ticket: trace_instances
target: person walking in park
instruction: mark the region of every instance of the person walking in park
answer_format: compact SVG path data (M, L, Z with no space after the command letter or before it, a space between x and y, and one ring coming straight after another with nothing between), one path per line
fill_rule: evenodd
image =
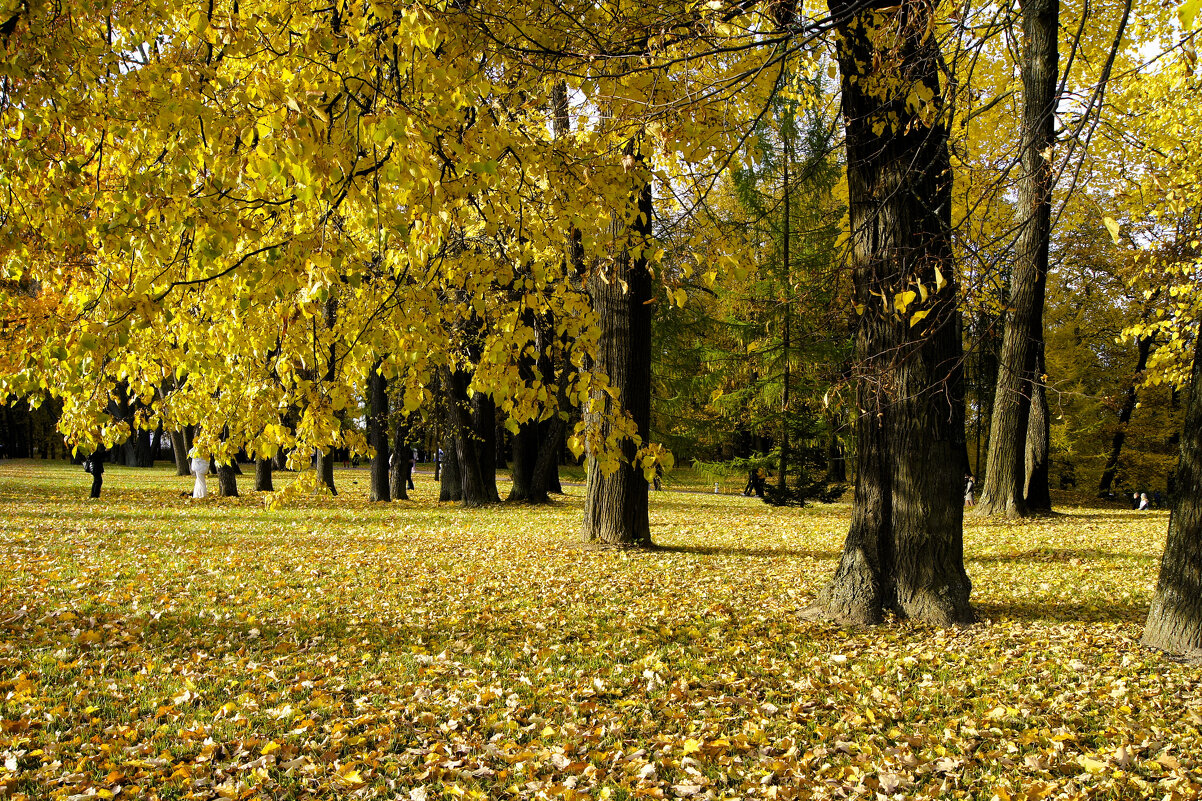
M85 471L92 475L92 484L90 497L96 499L100 498L103 479L104 468L107 452L104 446L102 444L85 459L84 466Z
M965 473L965 481L964 504L967 507L971 507L975 505L975 501L973 493L975 486L975 477L970 473Z
M206 476L209 469L209 460L201 455L194 449L192 453L192 457L190 465L190 469L195 478L192 498L205 498L207 495L207 487Z

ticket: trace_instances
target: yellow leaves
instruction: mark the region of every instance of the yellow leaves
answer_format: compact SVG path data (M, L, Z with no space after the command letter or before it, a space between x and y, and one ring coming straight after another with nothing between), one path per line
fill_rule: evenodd
M1119 244L1120 225L1114 218L1107 216L1103 218L1104 225L1115 245Z
M896 294L893 299L893 309L900 314L904 314L908 305L917 297L917 293L911 290L907 290Z
M1177 12L1177 16L1183 31L1192 31L1199 11L1202 7L1202 0L1184 0L1178 5Z

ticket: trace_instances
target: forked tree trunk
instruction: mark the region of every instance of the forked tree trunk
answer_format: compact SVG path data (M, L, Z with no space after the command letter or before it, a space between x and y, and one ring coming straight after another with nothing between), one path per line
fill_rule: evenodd
M1011 283L1010 310L1004 331L1001 361L995 393L986 471L977 510L982 515L1026 516L1026 447L1039 344L1042 338L1042 307L1048 264L1051 223L1051 198L1054 175L1049 153L1055 141L1055 114L1057 98L1059 0L1024 0L1021 7L1024 39L1022 66L1024 101L1021 137L1021 171L1017 188L1018 208L1028 210L1017 240L1017 257Z
M368 390L370 406L367 423L369 444L374 450L370 468L370 488L369 499L374 502L389 502L393 497L389 484L388 401L387 380L379 371L378 361L368 376Z
M533 504L549 503L549 493L563 494L559 479L558 469L559 455L562 448L566 427L565 421L559 415L545 422L545 426L541 428L543 436L537 455L530 484L529 502Z
M446 370L443 375L443 383L446 394L446 408L451 447L446 450L454 452L455 471L452 478L459 488L459 500L467 507L483 506L499 500L495 492L495 472L492 483L493 492L489 492L482 468L482 440L475 427L473 416L473 405L467 395L469 379L467 373L461 370ZM448 464L444 465L444 483L447 479L451 461L448 457Z
M217 466L218 490L219 497L238 497L239 495L237 484L237 474L232 463L227 464L221 464Z
M177 476L185 476L190 475L190 461L188 455L188 445L183 431L173 431L169 434L175 463Z
M624 235L629 241L604 278L599 273L590 277L589 290L602 328L594 369L604 373L618 393L621 408L631 415L642 443L648 442L650 424L652 280L644 254L644 242L650 238L653 208L650 178L635 191L636 215ZM583 536L586 541L610 544L649 545L648 484L641 470L633 463L638 449L628 437L621 442L621 460L616 470L606 475L594 454L588 456ZM593 394L591 416L604 437L611 429L604 416L616 412L616 403L608 394ZM645 157L632 145L627 152L635 156L640 171L647 168ZM632 258L632 250L641 255Z
M837 619L865 623L881 622L885 609L941 626L973 621L969 598L971 585L963 566L962 460L964 433L960 335L950 234L951 172L937 38L931 35L933 6L908 0L899 6L883 2L875 10L836 1L829 4L838 26L838 57L842 78L855 297L861 312L856 338L859 407L864 410L857 422L858 459L852 523L834 579L819 595L819 610ZM887 53L875 49L870 20L896 31L896 47ZM868 69L890 76L886 87L865 80ZM913 106L914 96L931 98L926 108ZM914 292L907 304L903 292Z
M1196 657L1202 656L1202 385L1202 337L1199 337L1195 350L1190 393L1181 440L1181 454L1176 474L1177 490L1171 512L1165 550L1161 562L1159 577L1141 642L1144 646Z
M255 463L256 465L256 476L255 491L269 492L274 491L273 484L273 460L269 458L257 458Z

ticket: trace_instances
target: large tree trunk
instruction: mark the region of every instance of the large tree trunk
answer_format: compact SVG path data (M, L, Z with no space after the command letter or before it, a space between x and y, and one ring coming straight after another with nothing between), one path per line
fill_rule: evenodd
M1181 455L1176 474L1177 492L1173 503L1159 577L1141 642L1145 646L1197 657L1202 656L1202 385L1202 337L1199 337L1195 350L1190 393L1181 441Z
M1024 101L1021 141L1021 171L1017 187L1017 207L1028 212L1019 234L1009 305L1011 309L1004 332L1000 369L994 399L986 473L977 509L983 515L1025 516L1026 512L1026 445L1035 375L1038 343L1042 335L1042 307L1049 252L1053 174L1050 151L1055 141L1055 116L1058 74L1058 0L1024 0L1021 7L1024 39L1022 66Z
M389 502L392 498L389 483L388 403L387 380L379 371L378 361L368 376L369 412L367 422L369 444L374 450L370 468L370 500L374 502Z
M218 487L220 497L238 497L239 495L237 484L237 474L232 463L228 464L222 464L217 466Z
M617 235L626 235L629 241L604 278L598 273L590 277L589 290L602 328L594 369L605 374L618 393L621 408L631 415L643 444L649 442L651 379L651 325L652 279L642 247L650 237L653 208L650 176L645 176L643 185L636 190L637 212L628 230ZM588 455L583 538L589 542L649 546L648 485L642 471L634 463L638 447L629 437L621 442L621 461L613 472L605 474L594 453ZM607 436L611 427L604 417L617 411L616 401L607 394L593 394L592 425L600 427L601 436ZM647 169L646 157L632 144L627 152L635 156L640 173Z
M511 474L512 480L510 491L506 501L514 502L529 501L534 471L539 449L539 423L535 419L520 424L512 440Z
M472 422L476 443L475 448L479 462L479 470L483 493L487 499L486 503L500 503L500 498L496 480L497 466L497 440L496 405L491 397L478 391L471 399Z
M186 476L190 475L190 462L188 454L188 447L184 432L174 430L169 433L175 463L177 476Z
M255 490L262 492L273 492L273 460L270 458L264 458L260 457L255 460L256 469L255 476Z
M443 457L441 469L439 502L455 502L463 500L462 482L460 476L456 439L448 432L443 441Z
M473 417L473 405L467 394L469 380L467 373L461 370L446 370L443 376L443 384L445 389L447 418L451 446L447 451L453 451L455 468L454 475L450 477L458 484L461 502L468 507L482 506L499 500L495 492L495 472L493 476L492 487L494 491L490 492L485 480L483 469L482 438L478 435ZM444 465L444 487L448 486L447 481L451 460L448 453L448 464Z
M1125 394L1123 404L1120 408L1117 427L1113 436L1111 448L1099 484L1099 495L1106 495L1111 489L1117 472L1129 422L1138 403L1138 388L1152 351L1154 341L1153 337L1136 337L1137 361L1134 374Z
M885 610L942 626L973 621L969 598L971 585L963 566L962 460L964 436L960 333L950 235L951 173L939 70L941 61L930 5L913 1L871 9L839 1L830 3L837 25L846 138L854 287L860 317L856 339L859 407L864 410L857 422L858 459L853 519L834 579L819 595L819 609L837 619L867 623L880 622ZM897 32L896 48L886 53L875 49L868 22L873 16ZM890 75L885 98L878 83L865 80L868 71ZM915 96L931 97L930 106L918 110L908 100ZM927 297L914 292L908 305L902 295L921 283Z

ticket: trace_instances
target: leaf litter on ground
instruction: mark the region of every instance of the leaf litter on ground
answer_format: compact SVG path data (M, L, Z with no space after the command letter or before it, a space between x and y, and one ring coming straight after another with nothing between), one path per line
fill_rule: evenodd
M198 502L177 496L182 480L162 470L112 469L101 501L89 502L77 469L43 462L0 462L0 797L16 799L481 798L1193 798L1202 790L1200 669L1140 649L1138 641L1163 545L1167 514L1073 507L1054 517L1020 523L967 521L966 559L982 624L945 631L899 621L877 628L849 628L801 616L833 571L848 523L847 505L782 510L739 496L656 492L652 499L653 550L594 551L578 547L581 489L546 507L504 506L472 511L439 504L430 477L420 475L414 501L375 505L353 497L366 487L366 471L344 470L342 496L303 498L290 507L268 510L258 495Z

